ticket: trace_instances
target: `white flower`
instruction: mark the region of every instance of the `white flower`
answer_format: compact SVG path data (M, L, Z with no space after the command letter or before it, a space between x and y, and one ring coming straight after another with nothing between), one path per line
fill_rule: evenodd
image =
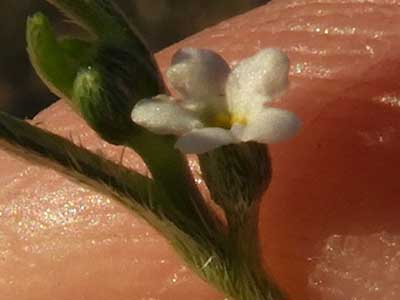
M177 52L172 59L172 63L167 72L167 77L172 86L179 92L183 99L177 100L165 95L160 95L151 99L143 99L136 104L132 112L132 120L138 124L157 134L171 134L179 136L175 146L184 153L204 153L220 146L235 143L254 141L261 143L273 143L287 139L296 134L299 128L299 121L293 113L281 109L269 107L264 105L280 95L287 89L288 83L289 60L284 53L276 49L265 49L242 61L231 71L227 63L216 53L208 50L187 48Z

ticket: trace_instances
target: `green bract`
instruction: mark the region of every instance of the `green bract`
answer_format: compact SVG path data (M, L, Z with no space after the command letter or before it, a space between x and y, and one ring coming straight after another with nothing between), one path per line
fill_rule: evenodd
M27 20L27 36L28 52L32 63L37 73L53 93L62 98L69 99L74 107L103 138L112 143L119 144L126 143L127 137L138 133L141 129L130 122L130 112L135 103L140 99L164 90L157 67L151 55L139 36L133 30L122 13L109 1L49 1L58 7L75 22L87 30L87 36L86 40L69 37L57 38L44 14L38 13Z

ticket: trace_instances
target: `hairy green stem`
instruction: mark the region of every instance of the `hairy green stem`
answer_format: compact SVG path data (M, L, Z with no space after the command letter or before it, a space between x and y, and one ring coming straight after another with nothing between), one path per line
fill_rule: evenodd
M221 244L225 237L223 231L214 215L206 205L203 198L195 184L186 159L184 156L173 147L173 140L169 139L163 139L158 136L148 139L152 136L151 132L143 135L137 134L132 138L131 142L127 144L141 156L148 167L154 179L162 186L172 201L170 205L178 211L183 212L182 216L176 217L175 222L180 223L185 227L194 239L206 246L212 245L216 246Z
M242 249L243 241L233 239L225 241L224 247L216 247L215 242L200 233L193 222L193 231L188 230L187 222L182 226L176 222L179 217L187 218L191 216L182 216L169 206L170 199L162 187L158 186L154 181L131 170L100 157L93 153L75 145L67 140L0 112L0 148L6 149L30 160L37 161L64 173L78 181L93 187L121 202L142 216L153 226L169 239L172 246L182 255L184 259L201 277L229 295L233 296L235 300L264 300L279 299L276 293L260 268L260 262L257 252ZM243 228L243 237L255 230Z

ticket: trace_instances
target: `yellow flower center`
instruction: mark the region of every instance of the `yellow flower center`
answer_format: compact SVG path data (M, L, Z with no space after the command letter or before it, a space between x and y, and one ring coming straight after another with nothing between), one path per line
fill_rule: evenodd
M231 126L235 123L242 125L246 125L247 123L247 119L245 117L236 115L232 115L231 118L230 123L231 121Z
M247 120L245 117L236 115L231 115L227 113L218 113L213 116L213 117L210 123L211 126L219 127L227 129L230 129L234 123L245 125L247 124Z

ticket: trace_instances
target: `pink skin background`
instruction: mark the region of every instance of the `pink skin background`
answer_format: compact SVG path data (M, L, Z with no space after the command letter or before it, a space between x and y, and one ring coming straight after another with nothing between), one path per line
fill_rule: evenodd
M275 105L295 111L304 122L300 134L290 141L271 146L274 171L273 181L263 200L260 225L265 266L292 300L321 300L321 295L309 289L308 278L321 259L325 240L334 234L351 235L367 235L383 231L400 236L400 186L397 179L400 166L400 114L398 98L400 91L400 1L372 0L278 0L245 14L226 21L177 44L156 55L162 71L166 69L173 53L180 47L200 47L216 50L233 65L262 48L275 47L283 49L291 58L290 89ZM79 185L52 170L26 161L0 150L0 300L90 299L103 300L133 299L138 300L222 300L223 296L194 276L175 255L164 239L127 209L84 186ZM116 161L121 158L121 148L111 146L98 139L63 102L59 102L34 118L35 124L69 138ZM133 153L125 152L122 164L145 172L144 164Z

